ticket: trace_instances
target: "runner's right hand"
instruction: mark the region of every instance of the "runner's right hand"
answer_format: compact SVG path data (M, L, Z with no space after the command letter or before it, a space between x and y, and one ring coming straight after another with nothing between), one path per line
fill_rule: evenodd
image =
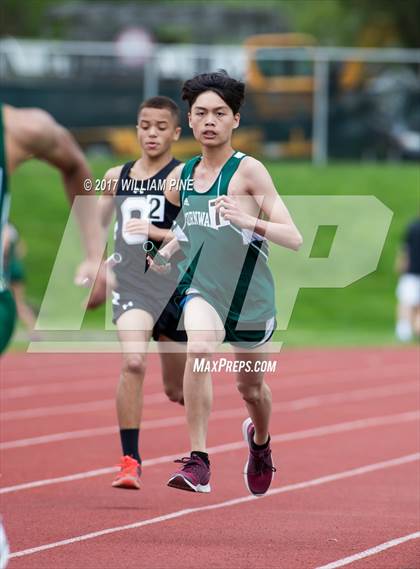
M171 255L169 251L166 246L159 250L159 254L163 257L168 261L165 265L157 264L153 259L152 255L147 255L147 261L150 269L158 273L163 274L168 274L171 269L171 263L169 262Z

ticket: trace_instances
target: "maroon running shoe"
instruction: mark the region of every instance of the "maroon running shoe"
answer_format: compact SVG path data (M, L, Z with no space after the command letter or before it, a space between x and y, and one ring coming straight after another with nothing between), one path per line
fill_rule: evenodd
M196 454L192 453L190 457L185 457L174 462L184 465L176 472L172 475L168 482L168 486L179 489L194 492L210 493L211 489L209 484L210 478L210 466Z
M252 445L255 429L251 419L249 418L243 421L242 430L245 441L249 447L249 458L245 465L244 474L244 478L246 486L249 492L256 496L261 496L265 494L269 488L273 478L273 474L276 470L272 461L270 443L265 449L259 450L254 449Z

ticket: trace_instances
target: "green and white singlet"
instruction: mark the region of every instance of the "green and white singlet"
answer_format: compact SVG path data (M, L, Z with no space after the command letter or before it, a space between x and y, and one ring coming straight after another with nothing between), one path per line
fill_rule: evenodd
M7 180L5 141L3 122L3 107L0 102L0 354L4 351L12 335L16 319L16 309L13 297L11 293L6 287L3 263L3 248L2 239L3 229L7 221L9 210L9 199Z
M275 299L273 278L267 263L268 259L268 244L266 239L251 231L244 230L223 219L215 209L215 198L228 194L229 183L246 154L235 152L224 165L219 175L207 192L196 192L193 185L194 170L202 156L195 157L186 163L182 172L180 186L182 210L182 217L174 231L179 240L186 258L180 267L183 277L178 288L179 294L188 296L198 295L204 298L218 313L225 326L225 341L251 348L264 343L270 338L275 328Z

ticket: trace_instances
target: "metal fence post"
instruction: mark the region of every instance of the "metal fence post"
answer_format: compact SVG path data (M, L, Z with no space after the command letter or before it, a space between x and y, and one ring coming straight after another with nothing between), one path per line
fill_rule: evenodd
M315 87L313 105L313 123L312 146L312 160L315 165L325 165L328 160L328 127L329 95L328 83L329 71L329 62L324 55L315 53L314 72Z
M159 91L159 79L157 71L157 64L156 49L149 56L147 60L144 65L143 77L144 81L143 88L143 101L149 98L157 95Z

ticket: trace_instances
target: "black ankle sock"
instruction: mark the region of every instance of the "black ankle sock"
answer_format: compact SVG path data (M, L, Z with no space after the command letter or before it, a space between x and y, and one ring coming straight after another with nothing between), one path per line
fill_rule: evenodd
M210 464L208 454L203 452L197 451L193 451L191 452L191 456L192 458L193 454L198 456L200 458L208 465Z
M254 441L252 438L251 445L254 450L264 450L268 448L270 441L270 436L268 436L267 442L262 445L257 445Z
M139 453L138 447L139 439L139 429L120 429L120 435L123 453L124 457L126 455L130 456L135 459L141 464L141 459Z

